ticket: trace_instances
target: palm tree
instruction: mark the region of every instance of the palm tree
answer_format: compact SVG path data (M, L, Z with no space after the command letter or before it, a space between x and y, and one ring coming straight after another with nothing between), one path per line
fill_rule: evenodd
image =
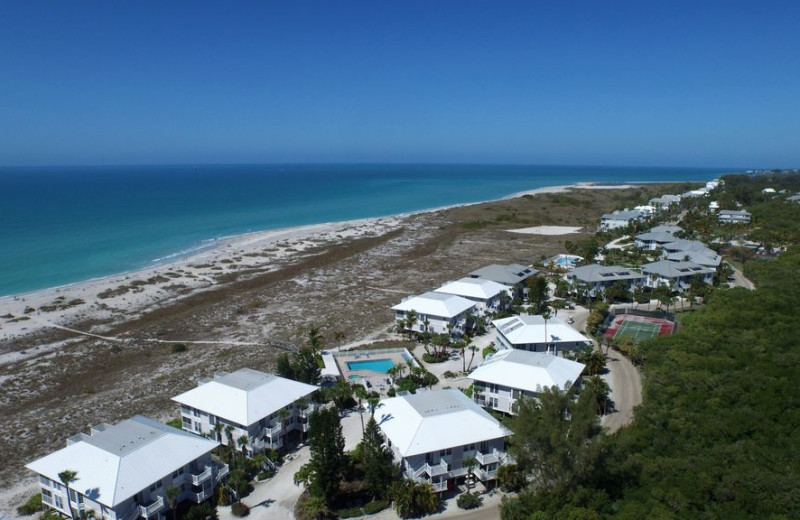
M75 518L71 507L70 490L70 484L78 480L77 473L76 471L69 470L65 470L57 474L59 479L66 489L66 492L68 504L68 509L70 514L70 518Z
M471 352L471 356L470 361L465 372L470 370L475 357L476 352L479 350L477 346L471 345L470 344L469 349Z
M409 340L412 338L414 325L418 322L418 313L412 309L406 312L406 326L409 332Z
M219 442L221 442L222 438L222 431L224 426L221 422L217 421L214 427L215 435L216 435L215 440Z
M246 451L246 449L249 443L249 438L247 434L240 436L237 441L239 446L242 451L242 455L245 455Z
M172 512L173 520L175 520L175 511L177 504L178 499L181 493L181 489L176 486L171 486L166 489L165 496L169 508Z
M545 340L547 353L551 352L550 351L550 343L547 328L547 323L551 316L549 307L545 305L542 311L541 315L544 320Z
M313 352L317 352L321 350L323 346L324 338L321 333L320 328L316 325L311 325L307 331L307 346L311 348Z
M233 438L233 433L234 429L232 425L227 425L225 428L225 433L227 440L228 447L231 451L231 470L235 469L235 444Z
M467 487L470 488L473 474L473 469L477 466L478 462L475 457L467 457L462 460L462 466L466 467L468 471L467 478Z

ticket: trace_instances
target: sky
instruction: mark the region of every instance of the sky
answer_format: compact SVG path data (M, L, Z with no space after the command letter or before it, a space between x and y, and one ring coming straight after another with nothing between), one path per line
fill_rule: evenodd
M0 2L0 166L38 165L371 162L505 163L673 166L800 167L800 1L520 1L301 1L45 1Z

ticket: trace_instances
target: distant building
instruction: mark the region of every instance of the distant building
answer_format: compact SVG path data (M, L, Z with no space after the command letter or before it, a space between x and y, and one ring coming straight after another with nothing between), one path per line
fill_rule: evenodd
M662 286L667 286L678 292L683 292L690 287L692 280L697 279L706 284L712 284L714 274L716 269L699 265L689 261L677 262L666 260L660 261L648 264L642 266L642 271L647 277L646 285L652 288L656 288Z
M654 207L657 212L666 210L673 206L679 205L681 200L681 195L664 195L657 198L653 198L649 200L648 204Z
M648 250L655 250L670 242L674 242L676 239L672 232L652 230L648 232L636 235L635 240L635 246Z
M703 266L716 268L721 264L722 258L721 256L701 242L694 240L678 240L662 245L663 253L663 258L672 261L690 261Z
M541 392L552 387L556 387L563 390L577 383L586 365L562 357L544 353L512 349L500 351L492 355L468 375L473 381L473 399L477 404L504 413L517 414L517 401L522 397L537 398Z
M570 282L574 289L578 284L582 284L586 287L588 296L593 297L604 297L605 290L612 285L616 283L621 283L629 290L644 283L644 276L639 272L635 270L618 266L605 266L597 264L592 264L579 267L565 275L565 279Z
M636 222L644 219L645 215L639 210L619 210L608 214L604 214L601 216L600 227L600 231L608 231L620 228L624 228Z
M751 214L744 210L721 210L718 214L718 222L722 224L723 223L733 223L737 224L742 223L750 223L751 219Z
M553 317L545 321L541 315L520 315L496 320L492 322L496 326L498 343L505 349L517 349L534 352L556 353L581 348L592 345L591 340L567 324L559 318Z
M376 412L376 418L395 460L399 465L405 477L418 482L429 482L437 492L455 488L456 480L465 477L469 470L463 463L466 458L473 458L478 462L472 471L480 481L487 483L495 479L498 467L514 461L506 452L505 439L513 433L505 427L458 389L424 391L382 400Z
M427 292L420 295L411 297L392 307L395 312L395 321L405 320L411 311L415 312L417 319L410 329L419 332L427 331L436 333L461 332L465 324L467 313L478 311L476 302L454 295L436 292Z
M136 416L114 425L101 424L92 428L89 435L81 433L68 439L66 447L27 464L27 468L38 474L43 505L69 517L82 519L91 513L98 519L121 520L164 518L169 508L166 495L167 489L175 487L180 490L178 502L188 500L199 504L213 496L213 491L220 479L228 473L228 466L212 461L211 450L220 444L214 441L182 431L141 416ZM78 479L69 489L69 502L66 488L60 481L59 474L65 470L76 471Z
M495 282L502 284L512 289L512 297L516 297L523 298L526 293L525 286L527 280L535 276L539 271L529 266L525 266L520 264L491 264L471 272L469 278L478 278Z
M318 387L247 368L243 368L232 373L218 374L211 380L201 380L197 387L172 398L179 404L184 430L200 435L208 435L223 444L228 444L226 430L228 426L233 428L231 437L235 444L245 434L249 441L246 449L251 452L282 448L285 444L287 436L291 431L308 432L308 417L315 410L310 398Z
M434 292L454 295L459 296L475 303L475 308L478 313L482 315L490 314L498 310L502 294L506 294L509 302L511 298L511 289L505 285L497 282L480 278L473 278L467 277L459 280L447 283L435 290Z

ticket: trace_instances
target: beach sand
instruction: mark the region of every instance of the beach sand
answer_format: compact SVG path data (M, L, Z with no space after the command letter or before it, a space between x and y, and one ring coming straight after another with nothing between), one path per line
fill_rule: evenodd
M405 295L422 292L489 263L511 262L527 264L562 251L564 238L558 235L529 235L506 232L510 224L525 228L548 226L582 228L572 239L588 238L598 222L599 215L629 201L631 190L598 191L561 186L520 193L508 199L403 215L254 233L224 240L210 250L151 269L0 299L0 427L0 442L7 462L0 470L0 512L16 518L15 507L37 488L33 477L22 464L63 446L66 438L99 422L114 422L139 412L163 421L178 414L170 397L194 386L197 378L245 367L272 370L281 342L302 343L307 326L320 325L329 348L387 339L393 317L389 308ZM663 185L636 186L641 197L664 193ZM169 346L184 342L188 351L177 353ZM568 201L548 196L569 190Z

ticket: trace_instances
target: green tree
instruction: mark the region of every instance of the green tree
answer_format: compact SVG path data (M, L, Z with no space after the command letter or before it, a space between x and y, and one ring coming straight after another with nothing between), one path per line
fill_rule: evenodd
M538 490L549 491L577 485L587 479L600 458L600 441L602 431L596 411L596 400L591 391L584 391L575 399L578 390L574 386L566 391L554 387L541 392L538 400L523 398L518 401L519 409L511 424L514 434L514 443L511 448L520 470L527 472Z
M76 471L69 470L65 470L57 474L61 483L65 486L66 490L66 494L68 503L68 509L70 514L70 518L74 518L73 510L71 506L70 489L71 484L78 480L77 473Z
M384 497L392 483L400 477L399 469L393 464L391 451L385 446L380 429L374 417L370 417L365 428L360 450L364 469L364 479L367 489L373 500Z
M394 504L395 510L401 518L409 518L433 513L438 510L439 501L434 489L430 483L413 481L409 479L400 479L393 484L390 493Z
M310 495L322 497L329 506L336 503L341 494L340 481L347 462L344 453L344 439L338 411L331 409L319 409L310 416L309 437L309 443L311 455L309 463Z
M172 513L173 520L175 520L175 510L180 496L182 492L180 487L175 486L171 486L166 489L165 496L169 508Z

